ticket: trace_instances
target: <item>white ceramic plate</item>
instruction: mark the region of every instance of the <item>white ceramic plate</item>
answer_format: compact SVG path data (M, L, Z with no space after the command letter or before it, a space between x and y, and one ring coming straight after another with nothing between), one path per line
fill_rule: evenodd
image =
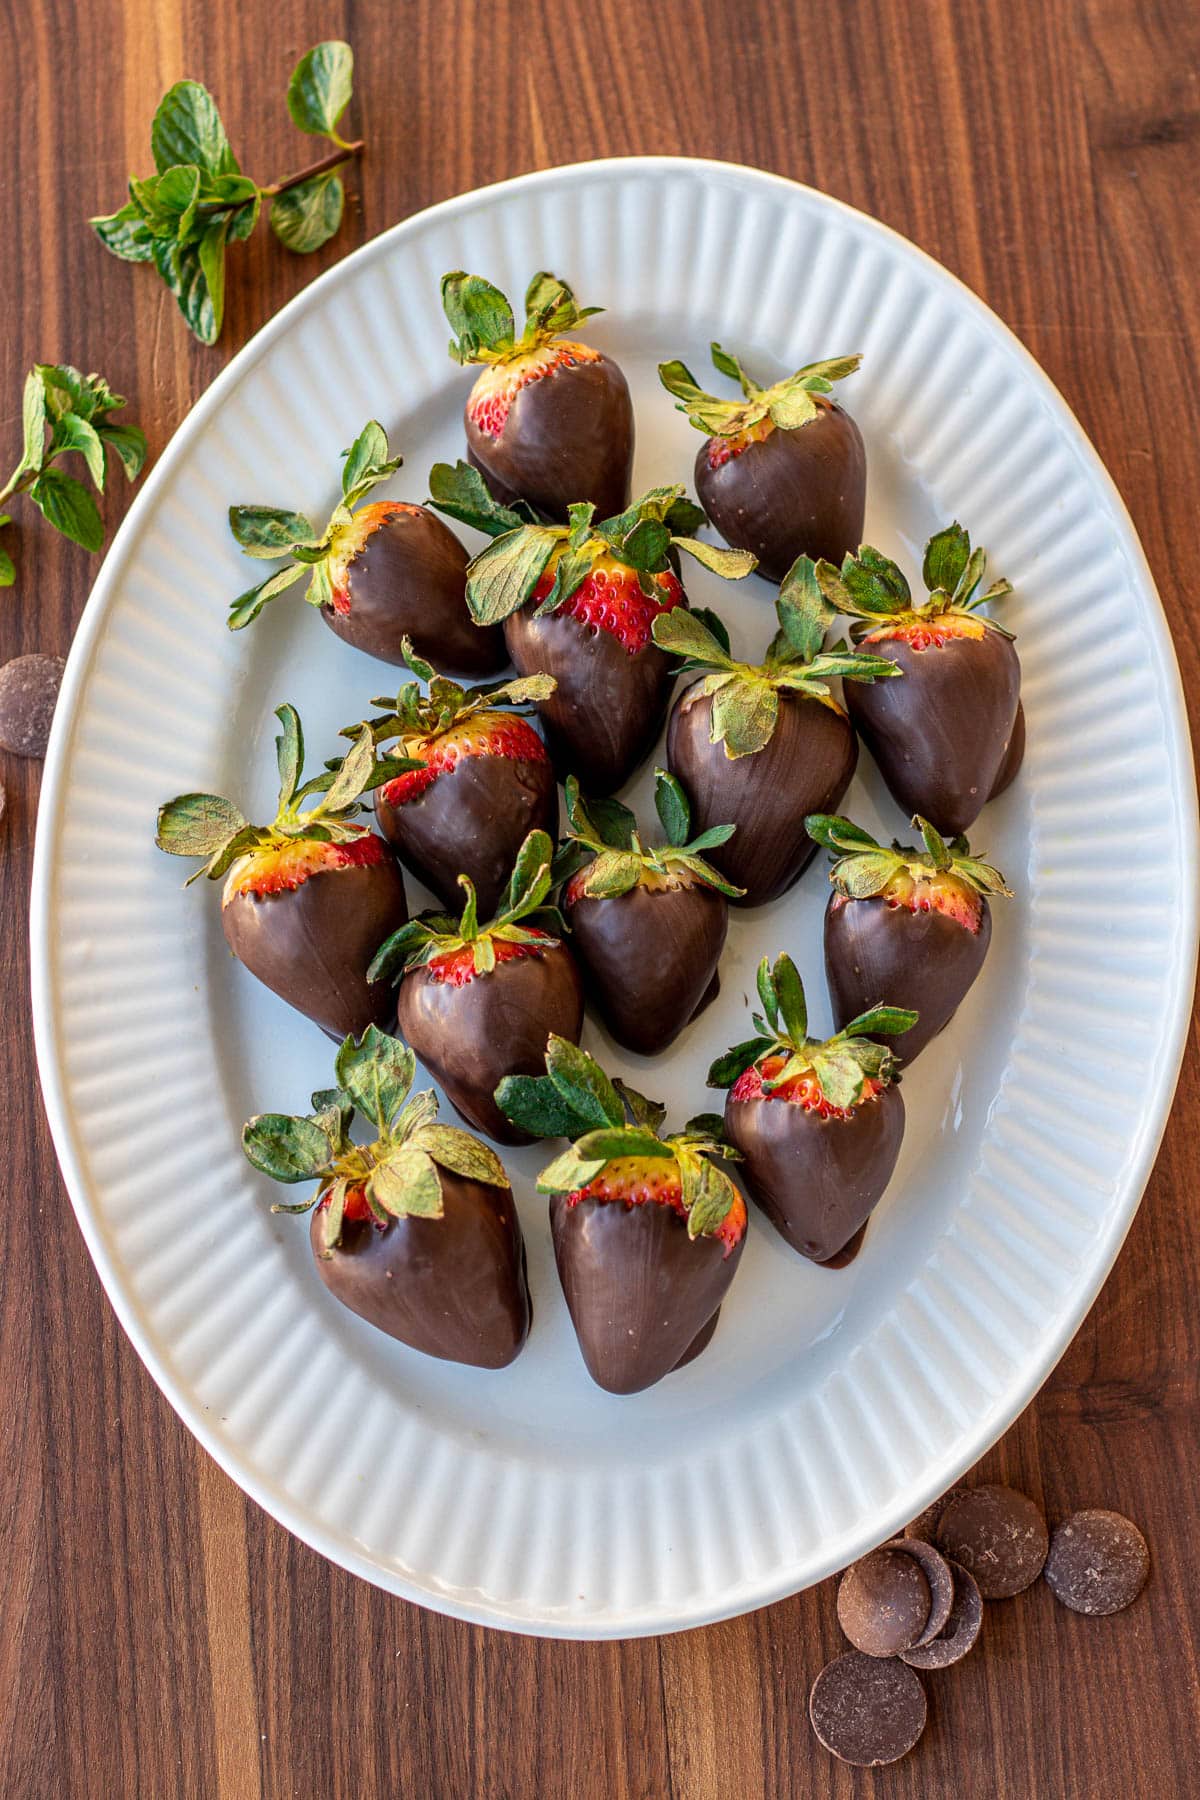
M280 1521L332 1560L396 1593L471 1620L567 1637L623 1636L692 1626L772 1601L834 1571L897 1528L970 1465L1024 1407L1075 1332L1121 1244L1150 1169L1177 1075L1196 959L1195 792L1176 664L1145 560L1113 486L1061 398L996 317L927 257L871 220L779 178L720 164L648 158L554 170L450 201L396 227L312 284L241 353L195 408L145 485L98 579L72 653L47 761L32 899L33 983L40 1066L54 1135L83 1233L122 1324L178 1413L230 1475ZM997 906L990 962L958 1018L905 1081L909 1125L900 1167L855 1265L835 1274L802 1263L758 1218L713 1346L689 1369L632 1400L604 1395L585 1376L553 1270L537 1148L510 1156L529 1250L536 1319L527 1349L509 1371L487 1375L426 1360L370 1330L324 1294L310 1265L304 1225L269 1213L273 1190L242 1161L238 1127L253 1111L300 1108L330 1070L327 1042L230 961L212 888L181 890L181 869L152 848L156 804L176 791L205 786L270 816L275 704L298 703L315 758L394 676L337 641L305 605L281 600L250 633L228 634L225 607L250 577L224 522L229 502L264 501L328 513L341 449L378 414L408 459L392 491L422 499L430 463L461 451L460 408L471 377L449 362L437 281L452 267L475 268L518 296L533 269L550 266L607 311L588 331L628 371L639 420L635 489L688 477L698 440L655 380L656 359L681 354L700 370L715 336L769 376L816 357L861 349L864 369L844 387L869 448L868 538L914 565L928 531L957 515L1017 588L1004 616L1018 633L1030 737L1025 773L976 830L1020 897ZM742 1036L756 959L786 947L799 959L816 1025L828 1024L819 930L827 883L818 864L786 900L732 920L720 1001L655 1065L618 1053L591 1022L584 1043L682 1118L703 1105L710 1056ZM771 626L770 589L756 578L736 590L689 569L692 598L723 610L742 654L760 650ZM903 824L865 756L845 810L889 836Z

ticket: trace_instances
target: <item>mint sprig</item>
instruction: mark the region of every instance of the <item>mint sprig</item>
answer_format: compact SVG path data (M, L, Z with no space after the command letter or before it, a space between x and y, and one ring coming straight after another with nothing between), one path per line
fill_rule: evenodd
M741 663L730 654L727 638L713 629L713 620L682 608L660 613L652 622L652 636L659 647L682 658L681 672L704 672L699 692L712 698L712 742L723 743L729 759L758 753L770 743L778 722L781 693L795 693L837 707L829 682L838 677L869 683L901 673L893 661L837 643L823 650L824 622L798 607L785 582L775 603L779 626L761 664Z
M553 1033L548 1039L545 1076L508 1076L495 1090L496 1103L513 1124L536 1138L569 1137L574 1141L539 1174L536 1187L543 1193L569 1193L589 1185L613 1161L631 1157L673 1160L678 1169L690 1238L716 1234L739 1197L736 1187L717 1159L738 1160L740 1155L725 1139L722 1122L716 1115L701 1115L689 1121L681 1133L661 1135L666 1109L619 1082L613 1082L589 1054Z
M155 842L167 854L201 858L201 866L188 880L222 878L240 857L256 849L297 841L348 842L362 835L363 827L355 822L364 809L362 798L397 772L378 760L368 725L359 725L352 750L308 780L303 780L304 740L300 718L294 707L285 703L275 710L282 729L276 743L280 785L277 815L269 826L251 824L230 800L203 792L177 796L159 809Z
M335 1088L314 1093L309 1115L264 1114L252 1118L242 1130L242 1148L252 1167L282 1183L317 1182L313 1196L298 1205L275 1203L272 1212L305 1213L323 1203L322 1254L328 1258L340 1242L347 1194L360 1188L377 1223L408 1217L441 1218L444 1212L442 1171L501 1188L510 1184L496 1152L466 1131L437 1123L438 1099L430 1089L410 1098L416 1066L412 1049L371 1025L360 1039L345 1038L335 1060ZM375 1129L374 1140L361 1146L351 1141L350 1128L357 1113Z
M558 910L547 901L552 887L553 847L548 833L538 830L530 832L519 849L503 904L493 920L480 924L474 883L463 873L457 879L466 896L463 911L458 921L445 912L427 911L403 925L380 946L368 970L368 980L399 979L409 971L426 965L436 958L470 948L476 974L486 975L496 967L495 943L536 944L555 940L567 930Z
M100 513L85 484L56 465L71 452L81 456L95 491L105 491L108 452L115 457L130 483L138 478L148 453L144 434L136 425L111 423L111 415L127 406L124 397L114 394L100 374L84 374L69 365L37 364L26 375L22 405L23 451L20 459L0 491L0 506L17 494L26 494L52 527L91 553L103 548L104 528ZM0 587L13 585L16 569L8 553L0 548ZM0 514L0 528L12 522L10 514Z
M767 420L780 429L796 429L816 418L821 410L816 397L831 393L834 383L857 371L862 355L843 356L809 364L773 385L763 387L748 375L738 358L714 342L710 347L712 362L719 372L737 381L744 397L739 401L723 400L703 390L683 361L675 360L661 363L658 370L662 384L677 400L676 410L685 414L691 424L707 436L735 437Z
M261 184L242 173L213 97L203 85L190 79L176 83L161 100L151 127L151 151L157 173L145 179L130 178L128 201L111 214L90 221L105 249L124 261L152 264L175 297L191 332L207 345L219 338L224 316L226 251L229 244L247 239L256 227L264 198L271 200L270 226L285 247L302 254L318 249L340 228L345 191L337 170L362 152L362 141L346 142L336 129L352 94L353 53L349 45L337 40L320 43L307 52L293 71L286 96L290 115L299 131L328 139L334 150L303 169L277 182Z
M825 1041L807 1036L808 1018L803 985L791 957L781 953L772 966L767 956L759 964L756 983L763 1012L752 1015L757 1036L732 1048L710 1066L707 1085L720 1089L731 1087L747 1069L774 1055L784 1055L783 1065L762 1087L768 1095L800 1075L811 1074L832 1106L849 1109L862 1101L868 1080L887 1085L898 1080L897 1058L889 1046L872 1041L875 1035L894 1036L911 1028L917 1021L917 1012L880 1004L855 1018L840 1032Z
M726 842L737 828L731 824L711 827L691 840L691 809L683 788L674 776L662 769L655 769L655 804L667 842L657 846L644 844L634 813L613 799L593 801L583 799L577 778L569 775L564 792L568 831L554 865L555 882L563 882L582 872L581 893L592 898L617 898L630 892L646 877L698 881L729 897L739 897L745 891L728 882L701 854Z
M295 585L307 573L306 602L318 608L332 601L334 591L332 565L354 523L354 509L376 486L390 478L404 463L401 455L390 456L387 436L378 421L370 420L343 456L342 499L320 532L306 515L282 508L264 505L231 506L228 514L232 534L248 558L271 561L290 556L294 560L237 597L230 606L227 624L230 630L239 630L255 621L266 604Z

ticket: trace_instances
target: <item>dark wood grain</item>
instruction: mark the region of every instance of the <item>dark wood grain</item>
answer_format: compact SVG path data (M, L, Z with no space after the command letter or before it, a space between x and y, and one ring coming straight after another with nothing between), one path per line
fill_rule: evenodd
M407 213L462 189L549 164L616 152L683 152L745 160L807 181L879 216L941 259L1014 326L1083 419L1132 511L1160 585L1188 686L1200 676L1194 553L1200 417L1200 11L1179 0L847 0L838 8L764 0L599 0L552 16L502 0L199 3L195 0L42 0L31 8L5 0L0 242L5 248L0 447L16 460L21 377L35 358L97 367L132 397L156 453L229 355L322 267ZM814 1745L805 1716L810 1678L838 1645L831 1585L712 1630L620 1646L541 1643L464 1627L390 1599L322 1562L249 1505L180 1427L115 1324L69 1212L36 1090L29 1026L25 916L39 767L0 761L9 807L0 827L1 1048L7 1178L0 1286L0 1792L11 1797L352 1797L620 1800L790 1800L794 1796L1170 1796L1196 1793L1200 1695L1194 1542L1200 1508L1197 1387L1200 1362L1200 1098L1189 1070L1129 1244L1088 1321L1041 1395L983 1466L1041 1498L1052 1515L1085 1503L1118 1506L1143 1524L1155 1557L1152 1588L1131 1612L1100 1622L1067 1615L1043 1588L988 1613L986 1649L931 1683L932 1724L916 1755L881 1776L851 1776ZM222 347L194 345L154 279L103 256L82 220L117 203L128 171L146 172L149 116L169 81L191 73L214 88L247 166L266 180L304 159L280 104L288 70L309 42L345 34L360 57L354 123L369 143L342 235L315 258L292 259L264 233L235 257ZM0 656L67 649L96 564L22 515L17 590L0 598Z

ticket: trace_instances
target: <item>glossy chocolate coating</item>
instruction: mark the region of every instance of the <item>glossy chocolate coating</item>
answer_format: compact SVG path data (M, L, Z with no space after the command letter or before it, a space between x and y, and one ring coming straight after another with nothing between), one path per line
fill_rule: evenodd
M468 552L440 518L424 507L405 507L370 531L361 549L350 560L347 573L348 613L340 613L329 602L320 609L329 627L343 640L384 662L405 667L402 639L411 637L415 650L446 674L462 677L482 677L505 669L508 659L500 627L475 625L464 598Z
M728 842L703 854L731 883L747 890L744 898L732 904L754 907L776 898L792 886L815 854L816 846L805 831L804 818L809 812L835 812L854 773L858 743L844 714L816 699L780 692L778 721L770 742L759 752L730 759L723 745L710 742L712 698L701 695L698 682L684 691L672 710L667 741L667 764L683 785L692 807L692 830L697 834L720 823L733 822L738 829Z
M746 1191L784 1238L802 1256L823 1263L843 1251L868 1218L890 1181L900 1150L904 1129L904 1104L898 1088L891 1085L853 1111L851 1119L822 1118L791 1101L763 1098L725 1101L727 1134L746 1160L738 1167Z
M830 898L824 921L825 970L837 1029L878 1002L918 1011L918 1022L907 1031L886 1040L905 1064L909 1064L947 1024L981 970L991 937L991 912L985 899L977 933L936 910L914 912L878 897L859 900L843 899L835 892Z
M557 941L542 952L497 964L489 974L477 976L461 987L434 979L427 967L415 969L403 977L398 992L398 1029L466 1122L502 1144L525 1144L536 1140L511 1124L495 1105L494 1090L506 1074L544 1075L547 1040L551 1032L578 1043L583 1017L583 990L580 974L567 948Z
M273 894L238 893L222 909L223 928L232 953L266 986L315 1022L339 1044L349 1033L359 1037L370 1023L389 1031L395 1016L394 994L388 981L367 983L366 971L383 941L408 920L402 873L389 856L382 863L322 870L309 876L298 887Z
M532 1310L527 1280L525 1249L511 1190L473 1181L439 1167L443 1204L442 1218L405 1217L380 1226L372 1220L343 1222L339 1245L326 1257L322 1237L324 1214L316 1208L311 1215L310 1240L317 1269L329 1291L353 1312L392 1337L427 1355L484 1368L501 1368L512 1362L528 1337Z
M724 1244L715 1237L688 1238L686 1222L669 1207L653 1202L637 1205L586 1199L569 1206L565 1195L550 1196L551 1227L558 1271L584 1360L595 1383L610 1392L627 1395L647 1388L687 1360L698 1336L719 1308L739 1263L746 1234L726 1257Z
M894 661L902 670L901 676L871 684L846 682L846 702L852 721L870 750L893 797L909 817L921 813L948 840L968 831L993 791L1013 735L1020 685L1020 664L1011 641L988 629L980 639L957 637L940 646L918 651L901 638L863 644Z
M552 764L495 755L460 756L453 769L442 771L424 792L396 807L388 803L381 788L375 792L375 811L380 829L405 867L425 883L445 906L457 913L464 900L457 876L464 872L475 884L480 920L493 918L505 893L520 844L531 830L540 829L556 839L558 826L558 794Z
M760 575L779 583L801 553L840 564L847 551L856 551L862 539L866 484L866 458L862 438L852 417L834 403L825 402L817 418L797 429L775 429L714 468L709 463L709 439L702 445L695 462L696 495L712 523L731 546L749 550L758 558Z
M601 521L622 512L630 503L634 439L634 416L628 386L619 366L602 354L595 360L560 367L517 391L498 439L484 434L465 416L468 459L483 475L490 492L503 505L521 497L544 519L566 524L570 505L591 500Z
M653 890L640 886L614 899L582 896L567 910L574 951L582 967L588 992L617 1043L641 1055L657 1055L667 1048L701 1008L716 972L727 930L728 910L725 897L703 883L686 888Z
M1007 751L989 798L994 799L1007 790L1015 779L1023 764L1026 746L1026 724L1023 703L1018 701L1014 724Z
M652 642L632 656L611 633L585 625L573 616L557 613L535 619L532 607L525 607L506 620L504 628L511 658L520 675L548 672L558 680L556 692L536 706L559 779L575 773L586 793L598 798L619 789L651 750L662 726L672 678L672 659Z

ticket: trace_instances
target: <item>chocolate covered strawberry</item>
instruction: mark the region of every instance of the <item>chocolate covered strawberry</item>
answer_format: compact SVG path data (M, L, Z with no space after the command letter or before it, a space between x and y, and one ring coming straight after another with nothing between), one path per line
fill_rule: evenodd
M558 820L557 785L544 740L518 709L552 694L555 682L545 675L467 690L438 675L405 641L408 665L418 679L405 685L394 698L380 697L372 703L388 710L367 722L376 742L402 758L405 767L375 788L375 811L380 828L403 864L432 890L444 906L459 900L459 874L471 878L480 911L487 917L500 905L519 848L532 829L556 835Z
M776 898L793 885L815 852L803 826L806 812L835 806L854 776L858 749L849 719L828 684L836 677L866 684L897 673L889 660L836 645L823 652L823 620L800 606L786 584L776 601L780 627L760 665L736 662L719 621L680 611L657 619L653 628L657 645L684 658L684 671L709 671L683 691L672 708L667 739L667 763L685 791L695 823L703 833L724 822L734 822L737 834L712 852L712 862L729 881L744 890L738 903L752 907Z
M394 1019L394 1001L387 984L368 978L368 967L381 939L408 919L402 876L386 843L358 821L362 796L385 774L376 759L369 729L362 727L343 761L303 782L304 747L300 719L289 704L275 712L283 730L276 743L281 784L277 817L268 827L251 825L231 802L212 794L184 794L159 810L156 843L167 853L205 859L199 874L225 880L221 917L231 952L266 986L338 1040Z
M750 378L738 360L714 343L710 349L716 370L740 383L742 400L722 400L703 391L682 361L660 364L659 377L693 425L707 436L694 463L697 497L714 526L730 544L754 553L762 575L779 583L801 553L837 561L860 543L865 509L866 461L863 441L854 420L828 396L834 383L855 372L862 358L854 355L811 364L765 389Z
M520 848L502 907L489 924L479 924L475 889L467 876L458 878L467 898L461 919L429 912L400 928L380 947L369 972L373 980L398 978L397 1027L466 1121L504 1144L527 1143L531 1137L515 1130L497 1107L493 1094L504 1075L540 1070L549 1032L577 1041L583 1021L583 989L579 971L561 936L561 916L547 902L552 884L552 842L544 832L534 831Z
M438 1101L432 1090L409 1097L416 1069L412 1050L370 1026L359 1041L348 1035L336 1056L335 1087L312 1095L313 1112L304 1116L265 1114L249 1120L242 1133L243 1150L254 1168L283 1183L317 1182L312 1198L298 1205L275 1204L272 1212L311 1213L310 1242L316 1268L328 1290L353 1312L393 1338L434 1357L492 1369L510 1364L526 1341L532 1316L524 1244L508 1176L494 1151L464 1131L437 1123ZM374 1134L372 1141L356 1144L349 1133L357 1111Z
M431 473L433 504L491 534L495 540L469 566L467 593L472 616L482 624L503 623L511 658L521 675L544 673L556 678L555 693L537 706L559 777L574 773L587 793L606 794L621 786L650 750L660 728L673 675L671 659L652 639L654 621L687 605L678 572L680 550L726 578L741 578L754 567L751 556L700 542L690 535L703 519L678 486L651 490L622 515L596 523L591 505L571 506L569 527L525 525L517 514L490 501L477 474L461 464L437 465Z
M837 1257L862 1229L887 1186L899 1155L904 1129L904 1108L897 1084L896 1058L891 1049L873 1040L910 1031L918 1020L915 1012L878 1004L847 1023L835 1036L824 1041L809 1039L804 989L792 960L784 953L772 966L765 957L758 967L757 988L763 1011L752 1018L757 1036L734 1047L711 1066L708 1085L729 1090L724 1117L727 1137L741 1151L745 1187L786 1241L801 1254L819 1263Z
M608 1077L593 1059L564 1039L552 1036L545 1051L545 1076L510 1078L501 1084L496 1099L515 1123L531 1136L566 1136L576 1140L538 1176L538 1190L550 1195L550 1216L557 1268L583 1357L594 1382L612 1393L641 1392L700 1353L709 1341L744 1247L747 1215L742 1197L718 1160L733 1155L715 1114L694 1118L680 1134L661 1136L666 1109Z
M388 456L387 437L378 423L370 421L345 456L342 477L343 498L320 533L305 515L275 507L233 506L228 514L233 535L248 557L271 561L290 556L293 560L233 602L227 623L233 631L251 624L269 602L307 576L306 597L338 637L382 661L404 665L404 639L411 639L420 654L462 676L483 676L504 668L508 659L500 630L475 625L464 600L468 554L455 535L426 506L394 501L361 504L368 492L393 475L403 458Z
M720 825L692 840L689 809L680 785L665 770L656 771L656 806L668 841L660 846L644 846L634 814L615 800L585 801L573 776L565 789L569 833L555 866L556 876L566 877L559 900L572 933L572 945L590 996L617 1043L641 1055L655 1055L666 1049L719 991L718 965L728 925L727 896L739 893L704 859L703 852L728 840L734 827Z
M928 540L922 565L927 596L915 598L900 568L868 545L844 560L840 572L827 563L816 565L815 576L831 609L856 617L852 633L856 642L894 660L903 678L879 689L848 694L847 703L854 724L868 746L892 795L905 812L926 817L949 838L968 830L1011 766L1009 754L1017 724L1021 671L1010 633L978 610L1012 591L1008 581L998 580L983 590L987 557L981 547L972 551L968 533L956 522Z
M835 1020L840 1028L883 996L891 1004L917 1011L919 1021L895 1039L894 1048L907 1066L948 1023L982 968L991 938L990 896L1011 894L1000 872L972 853L964 837L948 845L929 822L917 817L912 822L922 833L924 850L897 844L885 848L849 819L816 815L805 822L812 839L830 849L834 857L830 877L833 887L824 922L825 966Z
M629 504L634 442L634 416L627 382L618 366L602 353L567 334L602 308L579 308L569 287L547 271L534 275L525 297L525 323L520 337L507 298L482 278L457 270L442 278L442 300L454 334L449 354L459 364L483 364L467 401L464 415L469 461L483 476L492 495L502 504L522 500L540 517L565 523L572 503L589 501L602 517L619 512Z

